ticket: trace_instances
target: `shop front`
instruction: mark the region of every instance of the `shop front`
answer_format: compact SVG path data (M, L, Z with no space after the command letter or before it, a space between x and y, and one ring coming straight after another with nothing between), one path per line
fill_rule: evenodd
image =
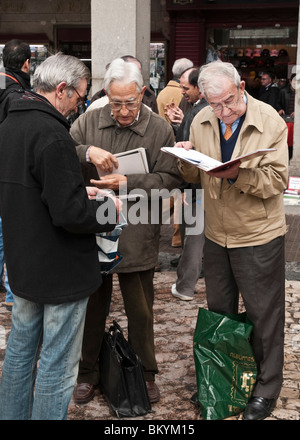
M251 2L244 0L167 0L167 10L170 16L170 44L169 63L170 67L177 58L186 57L191 59L195 65L201 65L219 59L233 63L239 71L243 79L253 76L258 76L264 71L270 71L279 79L283 81L289 77L296 63L299 1L253 0Z

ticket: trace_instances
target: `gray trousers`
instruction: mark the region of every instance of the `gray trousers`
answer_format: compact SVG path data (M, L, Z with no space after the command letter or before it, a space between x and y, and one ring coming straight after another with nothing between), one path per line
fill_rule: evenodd
M189 296L193 296L194 294L195 285L200 277L202 266L204 239L203 224L199 224L194 222L190 226L186 225L183 217L181 227L183 247L177 270L176 290L181 294ZM192 215L195 217L197 213L197 202L193 201L191 204L192 208Z
M180 293L184 295L188 295L192 296L194 293L194 289L200 275L202 268L202 263L204 240L204 233L196 235L185 235L184 239L184 243L182 252L177 269L176 290Z
M208 309L218 313L237 313L239 293L241 293L249 320L253 323L252 342L255 357L258 369L257 381L252 395L268 398L277 398L280 392L283 378L285 301L285 241L283 235L264 245L229 249L220 246L206 238L204 250L205 277Z

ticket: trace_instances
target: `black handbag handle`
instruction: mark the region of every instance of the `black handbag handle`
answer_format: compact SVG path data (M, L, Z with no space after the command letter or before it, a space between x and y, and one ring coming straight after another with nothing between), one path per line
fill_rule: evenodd
M113 324L114 325L110 326L109 331L111 334L112 335L113 347L114 348L116 347L116 343L118 335L118 332L122 334L123 336L123 332L122 329L118 323L114 320L113 319Z

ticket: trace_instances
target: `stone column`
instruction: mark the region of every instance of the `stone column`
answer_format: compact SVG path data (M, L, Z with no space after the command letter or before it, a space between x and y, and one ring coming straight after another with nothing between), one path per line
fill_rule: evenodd
M147 86L149 83L149 52L150 48L151 4L150 0L91 0L91 28L92 50L92 85L91 96L96 92L102 88L106 67L114 58L125 55L132 55L138 58L142 62L144 82Z

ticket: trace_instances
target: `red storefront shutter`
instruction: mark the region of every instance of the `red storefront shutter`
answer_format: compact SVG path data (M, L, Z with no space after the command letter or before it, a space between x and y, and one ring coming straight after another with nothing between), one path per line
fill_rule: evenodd
M176 22L175 51L175 59L183 58L187 58L193 61L194 65L199 65L200 61L200 28L199 23L185 22Z

